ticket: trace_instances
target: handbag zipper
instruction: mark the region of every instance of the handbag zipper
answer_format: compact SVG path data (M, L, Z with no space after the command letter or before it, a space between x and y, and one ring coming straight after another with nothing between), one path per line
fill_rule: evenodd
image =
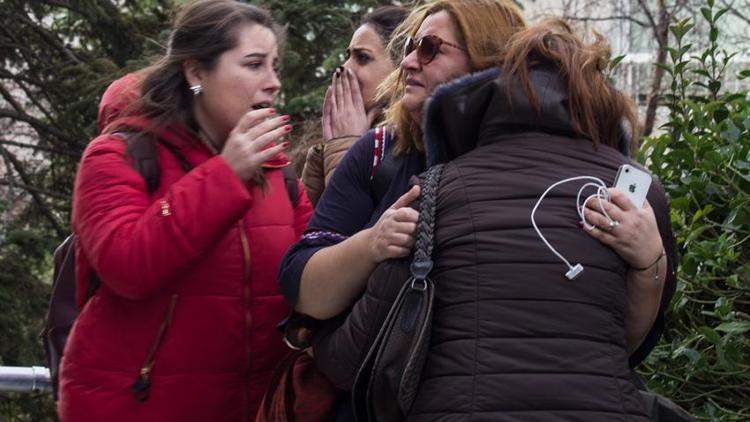
M251 293L250 289L251 275L251 257L249 243L242 219L238 222L238 226L240 233L240 238L243 250L244 268L244 283L243 290L244 294L245 316L245 355L247 360L245 369L249 372L251 364L251 349L250 334L252 322L252 316L250 311Z

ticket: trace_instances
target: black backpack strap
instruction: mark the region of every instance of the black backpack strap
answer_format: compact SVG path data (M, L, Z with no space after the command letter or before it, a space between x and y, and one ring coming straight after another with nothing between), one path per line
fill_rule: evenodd
M133 158L133 165L136 170L143 177L146 182L148 192L151 194L158 189L160 181L160 169L158 161L158 156L157 145L161 144L177 158L181 167L185 172L189 172L192 168L192 166L182 153L173 145L165 141L158 141L150 137L137 137L135 132L116 132L115 134L126 142L127 146L126 152Z
M299 203L298 179L297 175L295 171L292 167L288 165L281 169L283 173L284 177L285 186L293 209L296 209Z
M183 171L186 173L192 170L193 167L187 159L179 150L177 147L170 143L165 141L159 141L159 144L163 146L173 154L178 160Z

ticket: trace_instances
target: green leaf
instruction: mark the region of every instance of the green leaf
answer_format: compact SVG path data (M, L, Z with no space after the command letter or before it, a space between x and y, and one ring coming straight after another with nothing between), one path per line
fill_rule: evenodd
M733 302L723 296L717 299L714 306L715 312L718 318L724 319L731 314ZM717 331L722 331L717 328Z
M725 322L721 324L714 329L717 331L724 332L734 334L739 334L744 333L750 331L750 321L732 321L730 322Z
M626 56L627 55L618 55L610 60L608 67L610 71L614 70L621 62Z
M691 364L695 365L700 361L702 357L700 353L696 349L685 346L683 346L674 351L672 356L675 358L682 356L687 357Z
M739 140L741 132L734 123L730 121L725 130L723 130L721 134L723 138L731 142L736 142ZM735 163L735 167L737 167Z
M730 8L726 7L718 11L714 16L714 22L718 21L723 15L729 11L730 11Z
M669 54L672 61L673 62L677 62L680 54L678 50L670 47L668 47L667 50Z
M656 66L664 70L671 75L673 74L673 68L671 65L663 63L656 63Z
M706 326L698 327L697 331L702 334L707 340L715 346L719 346L721 342L721 337L715 330L711 328Z
M720 106L715 109L713 114L713 118L716 123L720 123L728 118L730 114L729 110L725 107L724 106ZM720 83L717 82L719 86L720 87ZM717 86L716 91L718 91L718 87Z

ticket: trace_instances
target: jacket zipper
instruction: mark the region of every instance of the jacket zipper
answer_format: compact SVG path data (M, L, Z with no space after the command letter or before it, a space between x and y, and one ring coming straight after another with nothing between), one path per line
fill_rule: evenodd
M251 363L251 357L252 353L251 346L251 329L252 319L250 306L251 298L250 284L251 280L251 257L248 238L245 229L243 220L241 219L238 223L245 267L244 268L244 277L243 282L245 314L245 356L247 360L246 362L245 371L249 374Z
M164 319L160 325L157 335L152 345L136 380L132 386L132 389L136 400L142 402L148 400L151 382L150 377L155 361L155 355L162 341L171 322L178 298L178 294L172 294L168 305L167 312Z

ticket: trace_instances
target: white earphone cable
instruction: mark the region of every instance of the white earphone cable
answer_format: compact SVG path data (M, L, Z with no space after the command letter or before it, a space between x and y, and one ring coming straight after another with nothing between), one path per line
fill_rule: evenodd
M584 210L589 200L596 198L599 202L599 208L611 224L614 221L604 209L603 200L609 200L609 193L606 185L601 179L591 176L578 176L561 180L549 186L537 201L531 212L531 219L532 225L537 234L547 247L561 260L565 263L569 270L565 275L568 279L573 280L583 271L583 266L579 263L574 266L548 242L535 222L535 215L537 210L548 193L556 187L562 184L574 181L583 180L591 180L579 189L576 199L576 210L584 227L589 230L595 227L587 222L584 214ZM589 195L581 204L581 198L584 192L588 188L597 188L596 194Z

